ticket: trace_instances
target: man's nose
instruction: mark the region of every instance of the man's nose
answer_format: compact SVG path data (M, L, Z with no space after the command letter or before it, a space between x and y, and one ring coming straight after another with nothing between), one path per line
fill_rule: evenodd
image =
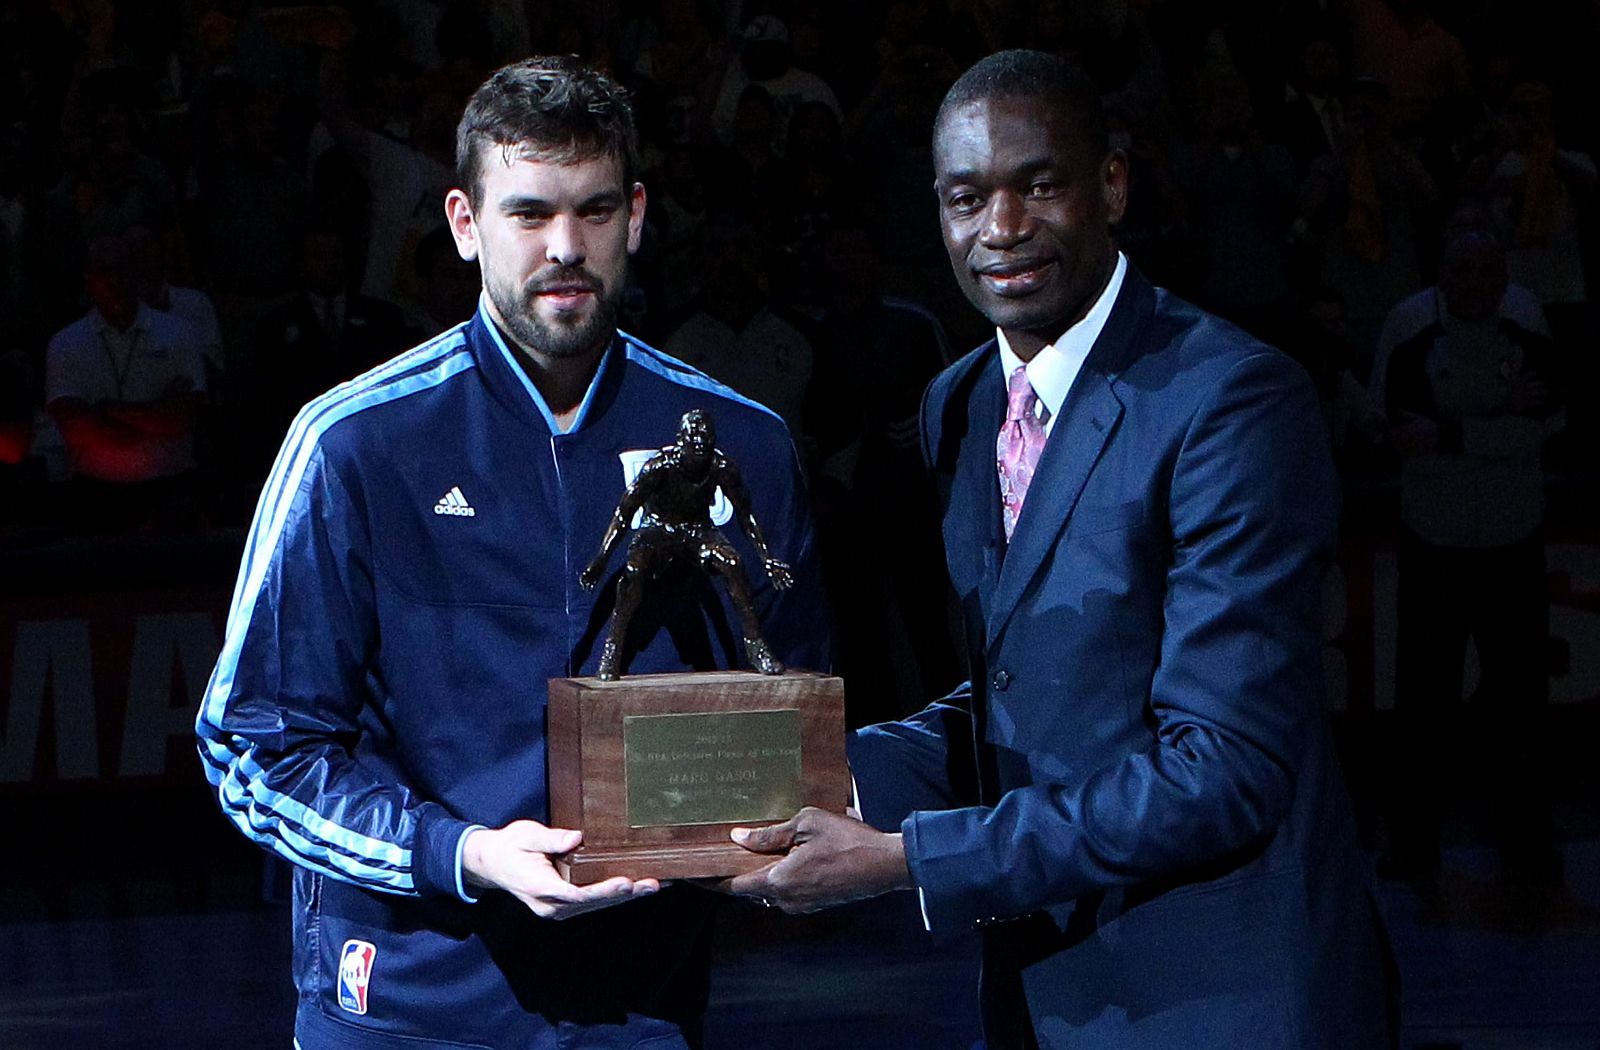
M558 215L553 217L548 226L545 255L548 261L564 267L574 267L582 264L586 257L584 234L582 220L576 216Z
M1010 248L1029 239L1034 233L1034 222L1021 198L1013 192L998 192L991 197L985 222L980 235L981 242L986 247L998 249Z

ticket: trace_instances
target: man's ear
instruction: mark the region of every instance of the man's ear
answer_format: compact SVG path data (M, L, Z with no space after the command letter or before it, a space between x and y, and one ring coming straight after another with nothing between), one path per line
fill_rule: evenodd
M1125 152L1119 149L1112 149L1107 155L1103 163L1102 178L1108 223L1113 226L1120 222L1126 210L1129 182L1128 158Z
M629 198L628 235L627 251L631 255L637 251L641 243L646 205L646 192L643 184L635 182Z
M478 257L479 249L478 233L471 202L466 193L457 187L447 193L444 204L447 222L459 255L464 261L473 261Z

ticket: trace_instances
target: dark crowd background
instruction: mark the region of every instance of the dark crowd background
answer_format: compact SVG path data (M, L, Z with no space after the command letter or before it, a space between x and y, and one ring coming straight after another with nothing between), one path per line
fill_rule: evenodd
M1586 282L1595 269L1600 3L1547 0L822 0L813 4L726 0L374 0L313 7L241 0L9 0L0 10L0 580L32 611L79 590L114 604L120 592L225 594L255 499L294 411L309 398L468 317L477 302L476 268L456 257L440 202L453 180L453 129L466 98L494 67L532 53L578 53L634 90L650 205L621 326L771 406L790 423L810 477L853 723L897 716L959 680L937 526L916 450L916 405L930 377L990 332L959 295L941 244L932 189L931 120L947 85L975 58L1004 47L1032 47L1076 58L1103 87L1114 143L1131 157L1131 202L1118 241L1145 275L1294 355L1313 375L1345 486L1345 540L1399 551L1396 717L1377 724L1370 696L1340 715L1349 767L1370 846L1426 897L1438 880L1440 829L1462 815L1460 783L1474 770L1487 782L1468 833L1500 846L1510 874L1539 889L1560 883L1561 805L1592 803L1552 753L1546 682L1573 663L1570 644L1549 634L1547 536L1593 536L1600 322ZM46 784L59 814L104 812L94 789L76 787L47 716L20 778ZM190 679L174 679L167 775L201 784L181 726ZM100 698L99 770L113 766L134 708ZM1464 707L1462 665L1469 635L1478 649L1479 684ZM54 911L63 899L48 872L33 884ZM135 775L128 790L163 797Z

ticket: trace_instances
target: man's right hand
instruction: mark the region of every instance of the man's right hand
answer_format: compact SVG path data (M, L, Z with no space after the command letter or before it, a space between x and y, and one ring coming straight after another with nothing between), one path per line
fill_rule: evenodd
M462 853L463 873L470 886L503 889L519 899L541 918L560 920L658 892L661 883L654 879L629 880L620 876L587 886L575 886L561 877L551 858L574 850L582 841L582 831L552 828L531 820L517 820L499 829L478 828L468 833Z

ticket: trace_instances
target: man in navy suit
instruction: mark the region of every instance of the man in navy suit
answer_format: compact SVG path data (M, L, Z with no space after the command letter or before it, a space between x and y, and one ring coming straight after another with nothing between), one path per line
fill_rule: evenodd
M951 366L929 388L922 407L922 446L940 492L948 567L964 612L971 681L910 720L865 728L850 744L864 822L812 809L773 827L734 832L748 848L785 856L731 886L792 911L808 911L897 889L916 889L931 931L984 930L984 1023L989 1047L1363 1048L1393 1044L1392 984L1328 730L1321 673L1320 586L1336 537L1336 488L1311 382L1291 359L1144 281L1117 250L1111 231L1126 206L1127 158L1109 147L1096 91L1075 66L1038 52L1006 52L981 60L950 89L935 123L936 189L945 244L966 295L997 327L996 338Z

